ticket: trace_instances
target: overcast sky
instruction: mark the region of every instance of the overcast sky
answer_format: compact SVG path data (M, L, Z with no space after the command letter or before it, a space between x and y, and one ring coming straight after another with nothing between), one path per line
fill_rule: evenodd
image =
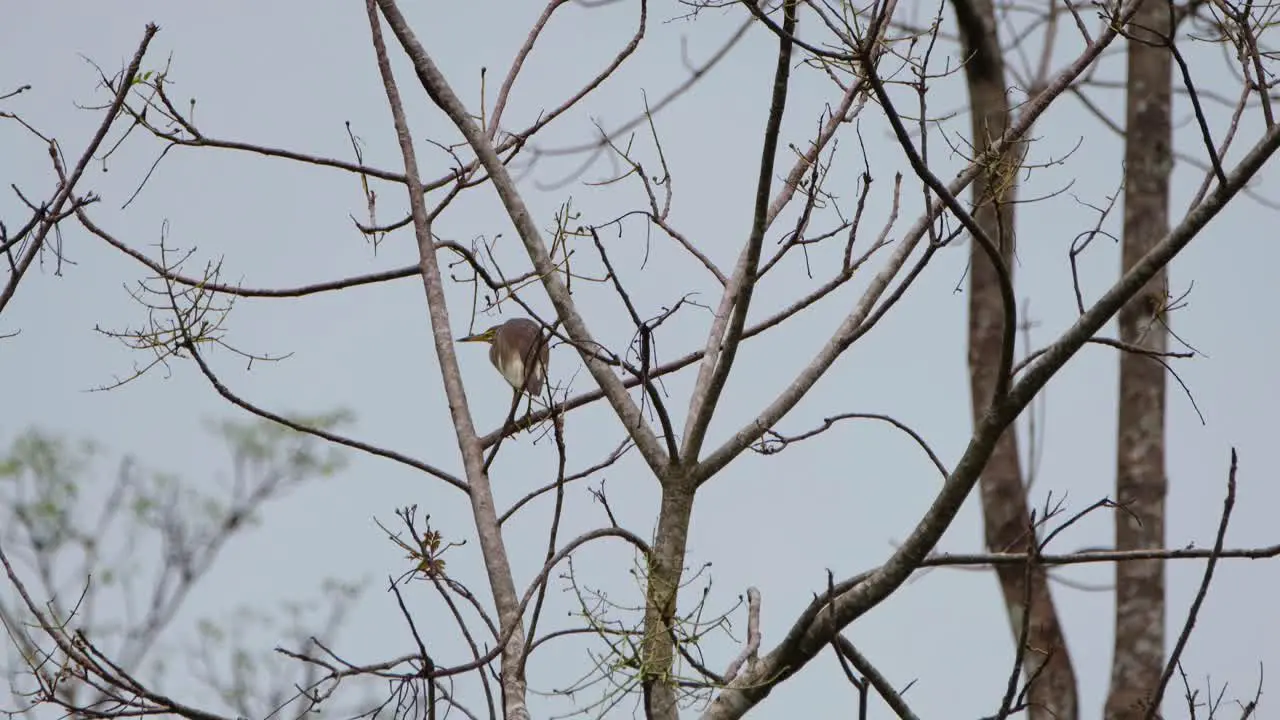
M161 27L143 67L169 67L174 98L196 98L195 121L207 135L351 160L345 122L362 139L367 163L398 172L402 166L361 3L5 3L0 28L0 93L28 83L33 90L3 103L77 155L99 120L80 106L106 102L88 58L114 73L133 53L149 20ZM203 429L208 420L247 417L219 397L193 364L181 362L111 392L89 392L146 360L93 330L138 325L146 316L124 287L149 275L144 268L69 222L60 237L68 263L35 265L1 320L0 369L0 441L35 426L93 440L207 489L227 473L227 451ZM750 584L763 592L764 647L774 646L832 569L838 579L875 566L906 536L939 487L937 472L906 436L876 424L848 424L773 457L743 455L700 493L690 538L689 567L712 563L708 612L727 610ZM1172 293L1191 291L1173 329L1205 356L1176 365L1205 420L1175 381L1168 385L1169 544L1211 546L1224 491L1229 447L1240 451L1239 498L1229 546L1274 544L1280 351L1275 211L1241 197L1171 266ZM164 222L169 245L194 250L187 271L221 259L225 281L288 287L415 263L412 234L401 230L374 249L351 224L367 212L355 175L228 151L175 148L130 207L122 209L162 147L137 132L104 166L93 164L80 188L102 195L91 217L133 247L155 255ZM225 383L248 399L280 412L355 411L351 434L460 472L420 281L410 279L298 300L241 300L230 316L228 341L254 353L293 354L282 363L246 365L228 352L210 356ZM407 566L374 522L416 502L450 538L471 537L470 513L459 492L386 461L352 454L350 469L267 507L262 526L238 537L186 607L166 641L181 647L199 619L316 596L325 577L365 581L368 590L336 644L353 662L372 662L412 650L384 580ZM839 412L889 412L925 436L947 465L958 459L971 430L965 357L965 245L943 252L881 326L855 346L778 429L798 433ZM922 717L972 718L996 710L1014 651L995 577L989 572L942 570L920 574L847 633L897 686ZM673 223L727 271L747 233L775 50L768 33L754 28L723 63L655 120L674 180ZM1061 162L1031 173L1022 197L1054 196L1019 209L1018 294L1029 302L1034 347L1052 340L1076 316L1067 248L1118 188L1122 143L1067 96L1035 126L1034 158ZM1065 495L1072 512L1108 494L1113 486L1117 356L1108 348L1087 347L1043 393L1034 500ZM685 5L655 2L642 48L601 91L538 137L540 150L572 146L634 117L718 48L744 19L737 7L682 20ZM1271 679L1280 656L1280 625L1273 621L1280 571L1274 560L1222 563L1183 663L1192 679L1249 698L1264 663ZM478 112L482 68L488 68L486 107L541 5L469 1L404 9L421 39L469 107ZM523 127L598 72L628 38L636 20L634 2L594 9L564 8L521 73L505 117L508 128ZM709 438L713 447L771 400L831 334L866 280L743 348ZM655 315L684 296L715 306L715 280L667 239L634 223L604 236L642 315ZM583 159L576 156L542 162L520 180L541 228L570 200L582 223L602 223L645 203L637 185L587 186L612 174L608 162L595 163L576 183L559 184ZM1112 595L1055 586L1082 692L1082 718L1099 716L1109 675ZM754 715L762 718L849 717L854 695L828 652L774 692ZM868 244L888 215L893 173L908 173L896 237L918 215L918 188L875 107L866 109L860 126L873 182L863 237ZM434 227L445 240L492 239L505 267L520 273L528 262L489 187L465 195ZM523 434L503 447L492 478L500 509L555 475L554 445ZM656 518L656 483L636 456L606 472L611 505L624 526L647 537ZM424 141L457 139L420 89L387 33L425 175L439 177L451 162ZM51 185L46 152L8 122L0 130L0 179L40 198ZM482 432L500 421L510 394L478 346L458 349L473 410ZM638 602L627 550L601 544L574 566L579 580L623 604ZM602 404L569 417L570 471L603 459L624 433ZM839 99L819 72L801 69L789 101L782 145L806 143L825 104ZM540 568L551 504L542 501L506 531L519 587ZM596 338L620 351L631 336L624 309L603 285L579 284L579 302ZM797 252L759 289L751 317L762 318L813 285ZM583 644L546 649L530 680L542 691L562 686L586 664ZM851 130L842 137L828 187L851 210L864 153ZM701 347L711 313L693 308L658 337L661 360ZM1080 263L1085 298L1097 297L1117 277L1118 245L1100 240ZM1175 637L1204 566L1188 562L1169 566L1169 637ZM584 483L570 489L563 538L607 522ZM981 525L975 496L940 543L943 551L981 550ZM1058 541L1059 552L1111 543L1111 517L1096 513ZM416 595L445 665L467 657L423 591ZM487 597L475 541L451 554L449 570ZM929 111L950 116L965 103L962 77L935 80ZM1191 49L1199 83L1235 89L1213 49ZM551 379L584 391L592 380L564 348L553 354ZM1180 217L1202 174L1182 162L1175 173L1174 220ZM457 335L469 327L471 287L457 283L448 298ZM1178 149L1202 156L1186 101L1178 99ZM403 188L378 184L380 221L404 216ZM1112 569L1095 565L1061 572L1078 585L1106 587ZM666 383L674 412L684 414L692 372ZM932 160L947 178L961 161L934 135ZM722 670L737 646L708 639L709 665ZM1123 94L1099 90L1091 97L1115 117L1123 118ZM177 674L164 690L220 706ZM548 622L567 623L570 595L553 592ZM19 200L0 192L0 219L21 217ZM819 280L829 276L831 255L817 253L812 267ZM278 637L251 636L252 650L269 653ZM1120 78L1124 60L1117 54L1099 76ZM1273 169L1256 189L1280 198ZM533 700L540 713L566 710L564 702ZM902 8L925 23L934 4ZM655 162L650 140L636 139L643 160ZM1077 45L1066 27L1060 64ZM1215 133L1225 129L1225 112L1214 108ZM942 126L963 134L964 116ZM590 269L590 244L575 247Z

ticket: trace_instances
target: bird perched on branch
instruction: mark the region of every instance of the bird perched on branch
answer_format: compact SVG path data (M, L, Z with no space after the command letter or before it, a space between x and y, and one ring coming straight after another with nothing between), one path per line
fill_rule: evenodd
M548 345L539 324L527 318L514 318L479 333L458 339L458 342L486 342L490 344L489 359L502 375L518 392L523 391L535 396L540 393L545 381L549 352Z

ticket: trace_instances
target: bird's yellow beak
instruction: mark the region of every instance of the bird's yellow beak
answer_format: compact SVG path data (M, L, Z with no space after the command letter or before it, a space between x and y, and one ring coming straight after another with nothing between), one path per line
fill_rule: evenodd
M487 331L482 332L463 337L457 339L456 342L486 342L490 340L491 333Z

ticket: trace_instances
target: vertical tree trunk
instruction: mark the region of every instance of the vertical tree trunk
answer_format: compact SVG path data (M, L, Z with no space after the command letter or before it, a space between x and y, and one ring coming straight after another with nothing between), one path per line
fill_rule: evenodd
M1171 170L1171 53L1162 45L1170 30L1170 11L1164 2L1145 1L1130 24L1128 59L1123 246L1122 270L1127 271L1168 231L1169 182ZM1164 459L1165 370L1154 358L1127 351L1120 355L1116 498L1126 509L1115 513L1116 550L1163 548L1166 486ZM1163 668L1165 649L1165 594L1164 563L1158 559L1116 564L1115 643L1106 718L1117 720L1143 717L1148 696L1157 684ZM1159 353L1168 347L1163 317L1167 283L1164 270L1119 313L1119 339Z
M1043 567L1037 567L1028 575L1023 567L1002 564L996 570L1015 639L1021 634L1023 614L1031 612L1023 670L1025 677L1034 677L1028 717L1034 720L1076 720L1078 707L1074 672ZM992 0L953 0L961 33L970 99L974 152L980 158L1010 123L1011 112L1006 90L1004 61L999 49ZM1015 428L1011 426L999 440L979 482L986 544L991 551L1026 551L1036 540L1029 532L1029 506L1020 465ZM995 393L1002 340L1003 306L996 268L975 240L971 244L970 280L969 361L973 415L977 422ZM991 171L980 175L973 185L977 222L999 246L1005 265L1012 274L1014 251L1014 200L1016 196L1017 166L1022 153L1014 146L1003 157L989 163Z
M667 478L663 485L662 498L653 553L648 568L647 594L641 670L645 720L678 720L679 712L676 684L672 675L675 648L672 623L676 612L679 587L681 582L695 491L685 476Z

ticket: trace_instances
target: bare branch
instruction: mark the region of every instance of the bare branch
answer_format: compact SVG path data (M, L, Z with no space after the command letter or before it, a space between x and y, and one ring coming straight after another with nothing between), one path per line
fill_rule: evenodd
M758 652L761 640L759 625L761 596L759 589L753 586L747 589L748 622L746 643L741 653L732 660L725 671L722 678L722 684L726 684L732 681L737 675L740 669L745 667L749 672L751 667L758 659Z
M137 50L120 76L114 97L99 127L69 174L60 182L59 189L43 213L44 217L35 229L27 249L13 270L8 282L0 293L0 313L5 308L13 296L23 276L43 247L49 232L53 230L66 204L73 201L73 193L86 168L121 111L151 40L159 29L155 24L148 24ZM50 155L55 164L59 163L57 143L51 143L49 149Z
M470 414L455 352L443 284L437 263L413 144L382 36L376 0L367 0L366 8L379 69L391 109L404 163L421 269L430 314L433 338L460 450L463 458L475 524L502 630L507 637L501 645L502 657L501 675L505 716L513 720L527 720L529 715L526 703L526 680L519 672L526 641L512 573L496 512L482 450ZM490 148L491 174L495 166L506 172ZM383 14L389 18L388 5L394 10L394 3L381 2ZM549 266L544 250L543 261Z
M680 454L696 463L708 427L731 369L739 345L756 282L761 248L769 219L767 214L779 136L789 85L793 42L792 35L798 22L796 1L784 0L784 25L778 50L769 113L763 138L752 228L727 286L709 332L696 383L691 396Z
M1236 488L1237 454L1234 446L1231 451L1230 464L1227 481L1227 491L1213 549L1208 557L1202 580L1183 627L1158 683L1148 700L1145 715L1145 720L1152 720L1157 716L1160 703L1175 668L1179 662L1195 624L1207 593L1218 561L1222 557L1225 536L1235 502Z

